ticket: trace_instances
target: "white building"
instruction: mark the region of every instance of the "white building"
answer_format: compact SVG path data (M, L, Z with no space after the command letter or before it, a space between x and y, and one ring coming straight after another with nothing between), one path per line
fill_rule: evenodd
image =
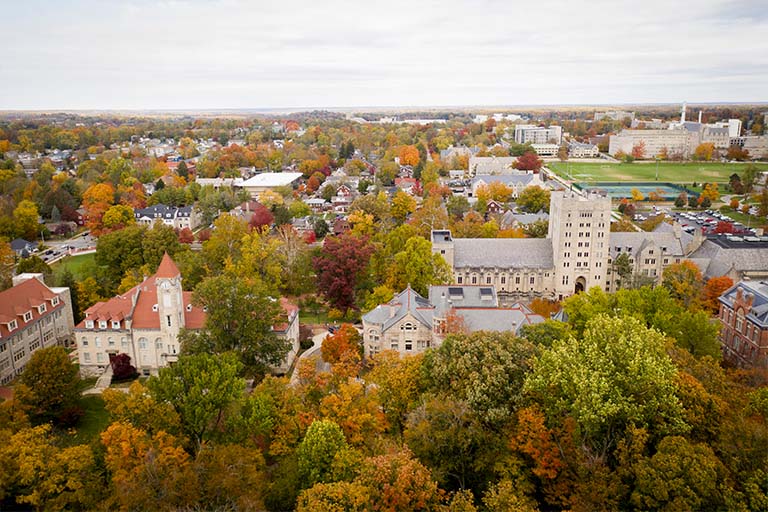
M272 190L280 187L291 186L302 177L302 173L298 172L281 172L279 173L261 173L243 182L241 186L245 190L255 199L258 199L259 195L267 190Z
M572 158L597 158L599 155L599 149L597 145L577 142L572 140L568 145L568 156Z
M559 145L562 140L562 127L559 126L541 127L534 125L515 125L514 139L517 144L546 144L550 143Z
M554 157L558 155L560 148L560 144L532 144L532 146L537 155L544 157Z
M51 288L44 284L42 274L25 273L14 277L12 287L0 293L0 384L6 384L22 373L32 353L39 349L57 345L68 345L71 340L74 325L71 298L69 288Z
M606 111L604 112L595 112L594 117L594 121L600 121L606 119L614 121L622 121L627 118L634 122L635 117L635 113L626 111Z
M156 221L160 221L169 226L179 230L186 228L193 230L200 225L200 213L192 206L179 207L167 206L163 204L158 204L146 208L134 210L134 214L136 222L143 225L152 226Z
M611 135L609 143L609 154L614 156L618 153L631 154L634 146L644 143L644 158L652 158L666 151L667 155L685 158L689 157L698 145L699 141L698 133L682 129L666 130L631 130L624 129L617 135Z
M470 156L469 161L469 171L470 175L512 174L520 172L513 167L517 161L517 157L498 157L494 156L484 157Z

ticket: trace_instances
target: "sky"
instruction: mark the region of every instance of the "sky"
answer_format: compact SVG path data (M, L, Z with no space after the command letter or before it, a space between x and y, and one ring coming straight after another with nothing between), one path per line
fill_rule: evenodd
M466 106L731 102L768 102L768 1L764 0L589 0L464 0L354 0L0 0L2 27L0 69L0 109L124 109L145 110L356 107L369 106Z

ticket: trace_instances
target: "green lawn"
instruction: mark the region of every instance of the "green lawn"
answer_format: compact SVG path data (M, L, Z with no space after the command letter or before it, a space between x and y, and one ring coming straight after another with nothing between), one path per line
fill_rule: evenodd
M655 162L639 163L593 163L570 161L566 162L552 162L547 164L550 169L562 177L576 181L595 182L628 181L649 182L655 181L657 165ZM706 182L728 183L730 175L734 173L741 174L747 164L699 163L684 163L662 162L658 164L659 182L688 184ZM768 171L768 164L756 164L761 171Z
M68 256L52 265L52 269L57 275L65 269L69 269L77 281L84 279L90 275L88 269L93 267L95 264L95 253L89 253L75 256Z
M95 395L82 396L79 402L80 407L84 409L84 414L73 435L68 440L73 444L86 444L90 442L102 431L108 426L109 416L102 397Z

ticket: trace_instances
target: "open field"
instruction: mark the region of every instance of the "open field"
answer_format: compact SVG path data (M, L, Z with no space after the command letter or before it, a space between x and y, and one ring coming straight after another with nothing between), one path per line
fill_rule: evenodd
M68 256L60 261L52 265L52 268L57 275L68 268L76 280L81 280L89 276L85 273L89 267L95 264L95 253L89 253L75 256Z
M657 164L653 162L643 163L590 163L569 161L567 162L550 162L548 167L562 177L576 181L591 182L614 181L627 181L650 182L655 181L657 169ZM717 163L685 163L659 162L658 167L658 182L689 184L707 182L727 183L731 174L736 173L741 174L747 164ZM761 171L768 171L768 163L756 164Z

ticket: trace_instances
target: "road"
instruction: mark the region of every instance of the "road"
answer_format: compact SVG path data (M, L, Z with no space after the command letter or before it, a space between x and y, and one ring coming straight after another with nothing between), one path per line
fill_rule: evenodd
M92 237L88 231L77 235L69 239L63 240L53 240L44 242L48 249L38 254L43 260L50 264L68 255L95 249L96 245L96 238Z

